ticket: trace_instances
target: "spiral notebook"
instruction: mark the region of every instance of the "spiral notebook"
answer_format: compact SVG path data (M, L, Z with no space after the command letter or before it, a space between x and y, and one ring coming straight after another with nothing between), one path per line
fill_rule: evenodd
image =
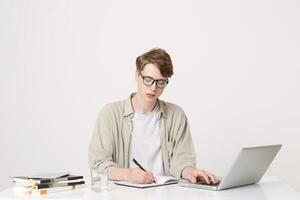
M177 178L170 176L156 176L155 179L156 183L146 184L140 184L130 183L125 181L121 181L115 182L116 185L120 185L125 186L137 188L145 188L161 186L173 184L177 184L179 180Z

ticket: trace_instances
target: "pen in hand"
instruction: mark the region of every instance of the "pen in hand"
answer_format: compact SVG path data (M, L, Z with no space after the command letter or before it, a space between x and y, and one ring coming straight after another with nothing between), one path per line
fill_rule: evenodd
M142 170L146 172L146 171L138 162L135 158L133 158L133 162ZM153 183L156 183L155 179L154 181L153 179Z

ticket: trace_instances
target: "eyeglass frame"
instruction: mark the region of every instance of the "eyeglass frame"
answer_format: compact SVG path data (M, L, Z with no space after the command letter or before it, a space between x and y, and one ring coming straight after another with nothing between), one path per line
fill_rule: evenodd
M143 76L142 73L139 73L143 80L144 85L149 86L152 86L155 81L155 83L156 87L162 89L163 89L168 85L169 81L168 79L155 79L150 76ZM145 78L150 78L152 81L153 82L149 85L146 84L145 82ZM166 82L166 85L163 87L159 87L158 84L159 80L160 81Z

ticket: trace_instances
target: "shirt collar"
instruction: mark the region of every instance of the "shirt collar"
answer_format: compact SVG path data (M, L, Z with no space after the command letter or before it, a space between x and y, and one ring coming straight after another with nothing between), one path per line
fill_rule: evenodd
M131 119L133 116L134 112L131 100L132 96L136 93L132 93L125 101L125 105L123 113L124 118L125 117L129 116ZM158 99L158 102L160 110L161 117L167 118L167 111L166 106L164 101Z

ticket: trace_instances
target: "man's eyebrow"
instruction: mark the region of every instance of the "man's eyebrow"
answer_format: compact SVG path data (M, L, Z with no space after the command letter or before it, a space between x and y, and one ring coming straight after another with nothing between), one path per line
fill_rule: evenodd
M153 79L156 80L168 80L168 78L162 78L156 79L151 76L147 75L143 75L144 77L148 77Z

